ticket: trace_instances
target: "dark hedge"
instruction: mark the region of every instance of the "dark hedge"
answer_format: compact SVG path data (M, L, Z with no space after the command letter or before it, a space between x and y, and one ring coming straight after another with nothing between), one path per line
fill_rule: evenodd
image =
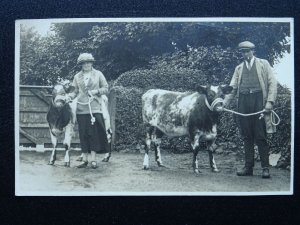
M115 81L114 86L132 87L139 88L146 90L153 88L158 88L167 90L184 91L191 90L195 90L197 85L202 85L207 83L207 78L203 72L199 70L193 69L177 68L179 69L170 69L158 68L160 69L155 69L135 70L127 72L123 74Z

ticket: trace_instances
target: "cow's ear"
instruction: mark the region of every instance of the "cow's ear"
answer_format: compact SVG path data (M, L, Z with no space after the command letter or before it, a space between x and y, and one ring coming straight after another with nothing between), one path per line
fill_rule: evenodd
M232 92L233 88L234 87L227 85L223 85L225 86L221 86L222 93L225 95L230 94Z
M57 88L58 83L57 83L53 85L52 95L56 95L57 93L58 92L56 86Z
M209 90L210 92L211 86L209 83L207 86L206 84L206 90L208 94Z
M200 84L197 88L197 91L201 94L205 94L206 96L207 92L207 86L200 86Z
M64 88L66 92L66 93L70 93L74 91L75 89L75 87L71 85L67 85L69 86L64 86Z
M57 90L54 88L53 87L52 94L52 95L56 95L57 94Z

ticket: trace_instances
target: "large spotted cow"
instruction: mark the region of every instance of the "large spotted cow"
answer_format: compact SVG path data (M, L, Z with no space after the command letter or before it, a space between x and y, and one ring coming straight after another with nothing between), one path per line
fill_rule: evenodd
M142 112L143 120L147 128L146 137L146 148L143 165L145 170L149 168L149 151L152 143L154 143L155 151L155 158L158 166L163 166L160 151L161 138L164 134L171 137L182 136L188 135L191 141L191 146L193 150L193 167L195 172L199 173L197 157L200 145L200 142L206 142L209 155L209 160L211 168L213 172L219 172L213 156L213 148L217 133L217 117L222 108L222 100L226 94L228 94L232 91L232 87L228 86L209 86L200 86L196 92L178 92L156 89L152 89L143 94L142 99Z
M69 153L73 131L76 119L76 100L71 103L67 102L67 94L75 88L67 84L58 84L54 86L52 94L53 95L49 110L47 114L47 121L49 125L50 131L51 140L53 148L49 164L52 165L56 162L56 149L59 136L65 134L63 142L65 149L64 165L67 167L70 167L70 158Z

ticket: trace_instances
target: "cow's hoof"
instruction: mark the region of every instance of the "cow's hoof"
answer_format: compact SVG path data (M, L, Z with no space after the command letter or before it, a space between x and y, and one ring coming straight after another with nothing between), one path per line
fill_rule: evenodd
M104 158L103 158L102 162L109 162L110 157L106 157Z
M149 170L149 167L148 166L144 166L143 169L145 170Z
M70 167L70 162L65 162L64 165L66 167Z
M167 168L164 164L158 163L157 162L158 166L158 167Z
M194 169L194 173L198 174L202 173L198 170L200 169Z
M54 165L55 161L50 161L49 160L48 165Z
M212 169L212 172L217 173L221 172L220 171L219 169Z
M77 161L81 161L79 162L83 161L83 157L79 156L76 160Z

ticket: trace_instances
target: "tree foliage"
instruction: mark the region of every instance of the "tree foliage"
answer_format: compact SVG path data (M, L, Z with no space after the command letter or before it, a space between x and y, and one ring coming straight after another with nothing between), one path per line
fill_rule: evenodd
M53 34L46 37L41 37L31 28L23 27L21 33L21 83L26 84L48 84L59 77L71 79L79 69L76 65L76 61L79 54L85 52L92 53L96 59L95 67L103 72L108 80L113 80L126 71L154 66L155 59L160 64L159 60L165 61L164 56L174 57L167 62L174 62L175 56L181 67L197 68L204 71L211 65L216 65L214 76L221 76L221 70L230 64L235 65L237 59L235 55L237 45L240 41L247 40L254 42L257 46L256 50L258 56L269 60L272 65L284 52L289 51L288 37L290 32L288 23L231 23L193 22L189 23L178 22L174 23L168 22L136 22L102 23L57 23L52 25ZM205 48L209 51L217 50L216 54L229 56L227 65L218 65L214 62L209 64L209 57L213 52L206 53ZM207 62L200 63L201 59ZM233 66L227 67L230 71ZM184 66L184 62L189 65Z
M41 83L43 82L36 78L36 74L38 73L38 66L40 57L39 56L41 50L39 47L41 42L41 38L37 32L32 28L27 27L25 26L21 26L20 33L20 41L21 39L20 48L20 82L22 83L26 83L29 79L33 84L37 83Z

